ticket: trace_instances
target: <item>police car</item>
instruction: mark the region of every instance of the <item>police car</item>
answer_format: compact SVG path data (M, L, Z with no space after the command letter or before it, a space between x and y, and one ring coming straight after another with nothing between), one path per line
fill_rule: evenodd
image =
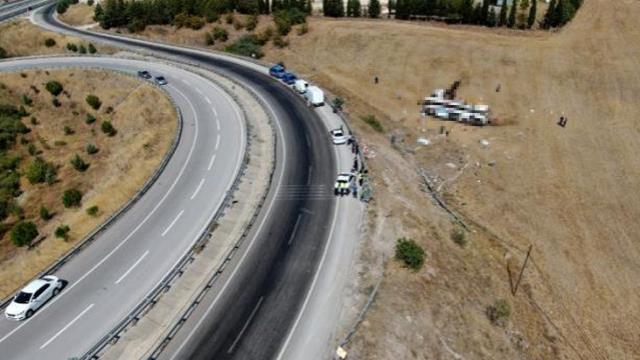
M334 195L348 195L350 192L350 186L355 176L351 173L345 172L338 174L335 184L334 189Z
M348 139L348 137L344 132L342 128L338 128L330 131L331 138L334 145L339 145L346 144Z

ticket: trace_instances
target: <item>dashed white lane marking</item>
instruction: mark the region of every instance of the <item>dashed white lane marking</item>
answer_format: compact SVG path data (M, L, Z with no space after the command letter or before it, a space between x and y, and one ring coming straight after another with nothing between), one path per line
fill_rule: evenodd
M202 91L198 88L195 88L197 92L201 95L203 95Z
M216 116L217 118L218 114L215 108L213 106L211 109L215 116Z
M149 251L150 250L147 250L128 270L119 278L118 279L115 283L116 284L120 283L138 264L148 255Z
M198 186L192 195L190 199L193 200L196 196L200 190L203 185L203 184L205 180L203 177L200 182Z
M216 124L217 130L219 133L220 129L220 123L219 119L216 118Z
M176 217L164 231L164 232L160 235L165 236L168 232L182 215L184 211L185 210L181 210Z
M211 105L211 100L207 97L205 97L206 102Z
M299 214L295 223L294 228L292 232L288 241L288 245L292 245L291 244L297 232L298 227L302 216L302 214Z
M257 311L261 305L264 299L264 296L262 296L252 311L249 317L238 335L227 352L227 354L231 354L234 350L238 342L239 341L254 317Z
M219 134L218 133L216 140L215 150L218 150L220 142L220 138L221 139Z
M211 170L212 167L214 163L216 158L216 154L213 154L213 155L209 163L208 168L207 170Z
M52 342L66 330L71 326L81 317L87 312L95 305L92 303L63 328L59 331L51 338L40 347L40 350L44 348Z

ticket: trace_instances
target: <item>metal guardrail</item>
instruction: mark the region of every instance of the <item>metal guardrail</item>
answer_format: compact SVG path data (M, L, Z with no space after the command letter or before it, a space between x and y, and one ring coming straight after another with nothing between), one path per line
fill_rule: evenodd
M247 147L243 158L241 167L231 187L227 192L221 205L212 218L207 228L191 248L159 284L122 320L105 336L80 358L83 359L99 359L101 352L110 344L115 344L124 330L130 325L134 325L142 317L157 303L162 294L170 289L173 281L184 273L186 266L195 260L195 254L211 237L214 230L213 225L224 215L224 211L230 206L235 192L238 188L250 160L249 151L252 145L248 130L245 135ZM256 219L269 191L267 191L261 199L255 212L240 238L233 246L212 277L197 297L174 325L168 334L153 351L150 359L153 359L160 354L182 326L218 278L241 245ZM261 100L245 86L223 75L218 74L247 90L260 104L264 106ZM275 168L275 160L268 181L268 188L270 188ZM227 92L239 104L236 94ZM247 118L246 110L241 106L243 118ZM274 135L274 152L277 145L277 139ZM269 114L269 120L273 120Z
M137 203L140 199L155 183L168 164L179 144L183 127L183 119L181 111L167 91L151 82L148 83L167 94L177 113L177 126L176 133L170 147L165 154L162 161L150 178L145 183L142 187L133 197L80 242L73 247L54 263L36 275L30 281L55 272L86 247L92 243L101 233L105 231L128 210ZM30 67L30 69L50 69L54 68L59 69L69 68L78 69L106 69L98 66L94 67L48 66ZM0 302L0 310L5 307L13 300L13 295L11 295ZM46 58L43 56L34 56L32 57L3 59L6 61L14 61L18 59ZM130 74L120 71L107 69L132 78L137 78ZM21 287L15 288L12 294L16 292Z

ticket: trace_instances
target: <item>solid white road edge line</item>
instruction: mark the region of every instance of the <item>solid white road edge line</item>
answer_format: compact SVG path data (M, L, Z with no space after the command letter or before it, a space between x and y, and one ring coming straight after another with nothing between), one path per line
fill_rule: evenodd
M116 284L120 283L141 261L148 255L149 251L148 249L128 270L120 277L120 279L119 277L115 283Z
M295 236L297 232L298 227L302 216L302 214L298 214L297 220L296 220L293 231L292 232L288 241L288 245L291 245L292 241Z
M312 294L314 292L316 284L325 262L328 251L333 240L333 236L335 228L340 201L336 201L329 238L324 248L322 257L313 279L312 283L305 297L305 299L293 325L290 330L285 341L282 346L276 359L276 360L280 360L282 359L292 337L305 311ZM334 152L336 160L337 170L339 172L339 155L335 146L334 148Z
M264 296L261 296L258 302L252 311L249 318L248 318L240 332L234 341L229 349L228 348L227 354L231 354L244 333L251 322L257 311L261 305L264 299Z
M194 199L202 187L204 183L205 179L206 178L202 178L198 186L190 198L192 200Z
M92 303L85 309L79 314L70 322L64 327L59 331L51 338L40 347L41 350L52 342L60 335L71 326L81 317L92 308L95 304Z
M181 210L177 215L175 218L164 231L164 232L160 235L164 237L167 234L184 212L184 210Z
M192 156L198 136L198 122L196 121L194 140L192 144L186 160L177 177L164 195L156 205L129 235L122 241L103 258L97 263L87 272L58 296L46 304L40 311L17 327L0 339L0 343L2 342L12 335L31 321L38 315L61 298L92 273L107 260L121 247L141 228L163 203L172 191L175 186L181 178ZM197 120L197 115L193 106L186 96L181 92L174 88L182 97L186 99L191 108L194 113L194 116Z
M175 360L178 355L190 339L202 324L202 323L211 311L232 280L238 269L255 243L257 236L261 231L268 217L269 216L265 216L260 223L255 234L252 238L245 251L241 257L227 280L224 284L221 289L207 309L202 317L198 321L191 331L171 357L170 360ZM283 179L284 166L281 166L278 178L278 182L275 189L274 196L279 193ZM276 113L264 98L256 92L253 93L261 98L263 102L269 109L269 110L275 118ZM284 139L282 127L279 122L275 121L276 126L278 130L280 138ZM281 141L283 152L283 164L286 163L286 143ZM269 214L272 210L274 203L275 203L274 199L269 203L266 214Z

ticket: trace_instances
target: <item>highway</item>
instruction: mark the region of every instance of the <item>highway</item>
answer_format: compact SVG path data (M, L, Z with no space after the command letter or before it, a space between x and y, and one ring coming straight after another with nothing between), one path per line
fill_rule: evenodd
M174 154L159 178L143 197L86 249L74 257L55 274L68 282L68 286L55 298L28 320L21 322L0 319L0 353L3 359L64 359L83 354L121 319L125 317L165 275L198 238L219 206L239 170L245 149L245 132L243 120L236 104L222 89L204 78L187 71L163 64L111 58L61 57L23 60L0 61L0 71L13 71L26 68L95 67L120 71L134 75L138 69L147 69L154 75L163 74L170 82L165 88L183 114L184 124L180 140Z
M309 289L336 219L336 201L332 194L332 185L338 170L335 151L328 139L326 127L316 113L310 110L302 100L283 85L269 78L261 67L218 54L79 30L60 23L53 17L53 7L47 7L35 12L32 18L37 24L50 30L61 32L180 62L187 62L226 75L243 84L260 98L274 118L277 138L275 177L268 198L248 239L213 290L162 356L175 359L264 359L275 358L300 309ZM95 313L97 309L89 303L86 307L78 306L73 311L61 312L54 318L42 317L47 326L63 326L74 321L66 330L46 346L53 348L54 344L66 345L70 340L65 335ZM109 315L114 321L126 312L126 306L120 306L122 297L131 303L141 300L140 292L123 294L115 302L121 309ZM87 256L98 258L108 252L96 245L86 250ZM0 340L0 351L12 357L17 348L5 348ZM180 221L187 218L171 206L174 218ZM125 216L132 221L141 217L133 213ZM73 303L61 296L59 302ZM67 348L81 348L76 343ZM32 329L37 335L43 330ZM140 264L146 263L150 254Z
M25 13L29 11L29 8L34 9L51 3L56 0L17 0L19 1L14 1L0 5L0 22L10 19L14 17Z

